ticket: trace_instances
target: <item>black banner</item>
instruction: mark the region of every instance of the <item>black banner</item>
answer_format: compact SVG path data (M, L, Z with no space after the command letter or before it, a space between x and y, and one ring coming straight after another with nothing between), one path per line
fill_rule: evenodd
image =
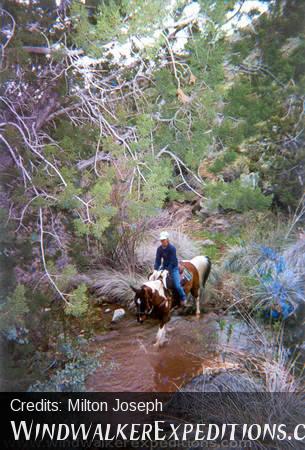
M305 421L304 394L274 393L191 393L180 392L176 393L8 393L0 393L3 415L0 448L29 450L36 448L44 449L119 448L279 448L305 448Z

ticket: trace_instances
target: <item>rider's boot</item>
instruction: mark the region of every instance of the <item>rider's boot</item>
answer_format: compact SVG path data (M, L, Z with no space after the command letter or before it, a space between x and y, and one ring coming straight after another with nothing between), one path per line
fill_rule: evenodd
M186 307L186 300L187 302L186 298L180 300L180 305L182 308Z

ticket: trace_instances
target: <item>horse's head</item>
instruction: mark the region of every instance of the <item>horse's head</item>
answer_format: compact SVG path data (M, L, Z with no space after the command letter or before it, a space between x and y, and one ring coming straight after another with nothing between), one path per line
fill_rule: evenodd
M141 288L136 288L132 286L131 285L131 289L135 292L135 295L134 299L136 307L137 315L137 321L141 323L143 323L147 318L147 317L151 312L153 307L152 300L152 291L150 287L143 285L142 284Z

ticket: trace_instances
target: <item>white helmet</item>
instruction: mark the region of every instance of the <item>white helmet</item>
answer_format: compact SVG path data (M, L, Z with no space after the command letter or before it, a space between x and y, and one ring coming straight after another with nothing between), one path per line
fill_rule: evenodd
M165 240L169 239L169 233L166 231L162 231L160 234L159 239L161 240Z

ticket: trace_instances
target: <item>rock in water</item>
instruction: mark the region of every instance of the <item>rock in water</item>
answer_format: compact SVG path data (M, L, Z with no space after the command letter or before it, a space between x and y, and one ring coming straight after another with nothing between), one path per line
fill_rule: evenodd
M112 320L113 324L115 322L117 322L122 319L125 315L126 314L124 309L122 308L118 308L120 309L116 309L113 314Z

